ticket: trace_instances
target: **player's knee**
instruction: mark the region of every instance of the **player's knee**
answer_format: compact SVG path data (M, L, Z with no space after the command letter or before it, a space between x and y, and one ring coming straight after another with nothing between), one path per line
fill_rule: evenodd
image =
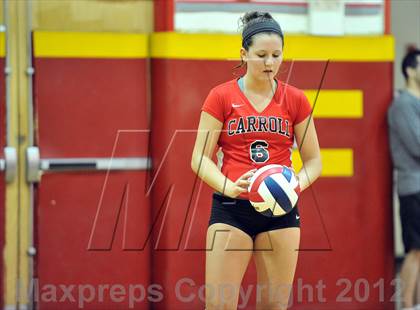
M206 309L237 309L238 293L235 289L233 285L228 285L224 284L226 285L221 285L217 287L217 294L212 294L215 292L206 291Z
M237 305L233 303L231 303L221 300L206 300L206 304L205 309L208 310L233 310L237 309Z
M288 305L284 303L280 302L269 301L265 302L264 301L262 302L257 303L257 309L266 310L286 310L288 307Z

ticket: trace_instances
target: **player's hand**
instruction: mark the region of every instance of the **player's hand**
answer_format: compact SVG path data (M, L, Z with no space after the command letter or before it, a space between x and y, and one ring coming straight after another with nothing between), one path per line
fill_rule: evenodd
M226 195L231 198L235 198L241 194L244 193L248 192L248 187L250 184L250 180L251 178L254 174L257 169L253 169L245 173L236 180L236 182L232 183L231 184L230 188L227 189Z

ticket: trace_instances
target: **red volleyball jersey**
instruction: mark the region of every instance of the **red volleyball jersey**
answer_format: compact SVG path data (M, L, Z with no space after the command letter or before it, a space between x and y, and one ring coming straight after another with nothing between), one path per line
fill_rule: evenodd
M261 112L256 111L240 88L236 79L219 85L211 90L203 105L202 110L208 113L223 123L223 127L218 142L219 148L219 166L223 174L234 182L244 173L254 168L260 168L268 164L277 164L291 166L291 154L294 141L294 132L293 127L308 117L311 112L311 107L306 97L302 91L290 85L278 81L278 87L272 99L265 109Z

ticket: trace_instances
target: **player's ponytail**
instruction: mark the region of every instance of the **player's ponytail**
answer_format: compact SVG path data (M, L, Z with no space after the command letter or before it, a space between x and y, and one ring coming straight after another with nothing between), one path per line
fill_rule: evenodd
M249 12L245 13L242 17L240 17L241 24L242 22L242 27L244 27L252 21L254 21L255 19L256 22L265 20L269 19L273 19L273 18L270 13L266 12L265 12L251 11L253 12Z

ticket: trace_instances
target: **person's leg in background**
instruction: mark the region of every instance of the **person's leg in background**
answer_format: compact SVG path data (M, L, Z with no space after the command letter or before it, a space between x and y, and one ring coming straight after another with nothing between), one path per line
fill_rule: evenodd
M400 206L400 217L401 221L403 242L406 251L406 255L403 262L400 275L402 288L402 302L403 310L408 309L414 309L414 307L418 302L416 296L417 295L416 288L418 280L420 276L420 193L404 196L399 196Z
M419 271L417 278L416 288L416 292L415 296L416 302L415 310L420 310L420 273Z
M414 305L414 298L415 296L417 279L418 279L420 275L419 270L420 272L420 249L414 249L409 251L404 260L401 271L402 297L403 306L403 310L408 309L413 309Z

